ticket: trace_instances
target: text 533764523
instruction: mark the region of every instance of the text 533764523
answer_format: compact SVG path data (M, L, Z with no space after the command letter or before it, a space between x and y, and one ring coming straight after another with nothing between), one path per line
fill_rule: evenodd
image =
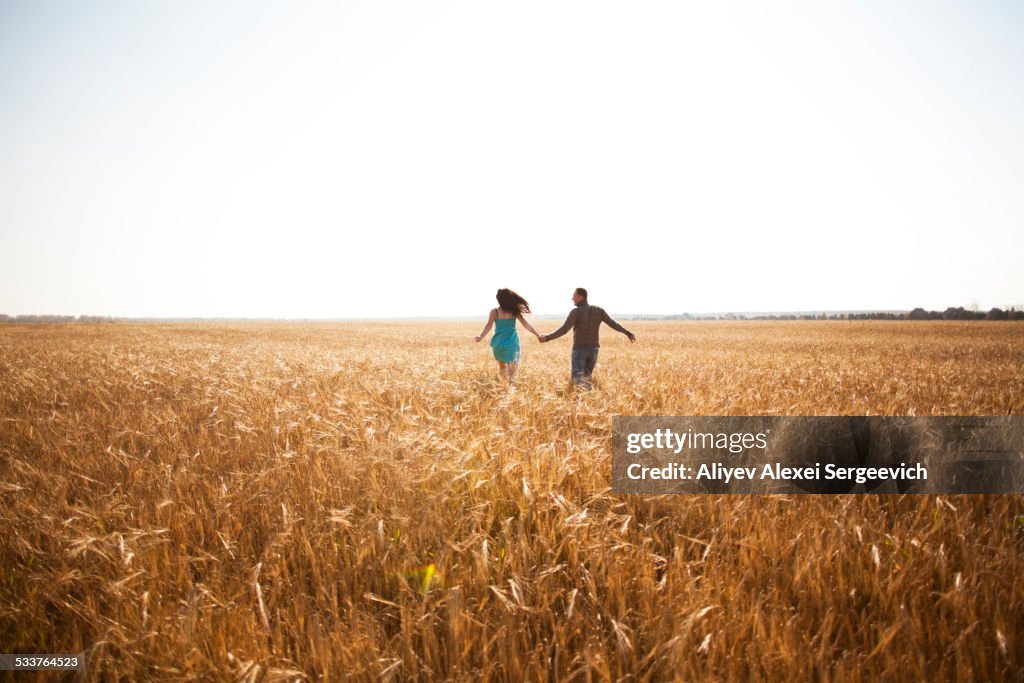
M0 670L8 671L21 670L74 670L83 668L85 658L80 654L0 654Z

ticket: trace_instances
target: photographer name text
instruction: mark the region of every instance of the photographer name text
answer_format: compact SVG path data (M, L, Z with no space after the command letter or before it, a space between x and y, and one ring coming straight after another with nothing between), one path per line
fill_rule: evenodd
M927 470L920 462L910 467L902 463L897 467L843 467L828 463L822 467L820 463L803 467L790 467L777 463L769 463L759 467L730 466L717 461L693 466L677 463L654 467L633 463L628 466L626 473L630 480L712 480L728 483L735 480L845 480L860 483L884 479L927 480Z

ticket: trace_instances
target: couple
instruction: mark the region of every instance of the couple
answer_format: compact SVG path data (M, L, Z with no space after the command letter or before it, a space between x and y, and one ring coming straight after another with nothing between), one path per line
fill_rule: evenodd
M589 390L599 348L599 327L603 321L635 342L636 336L610 317L601 307L588 305L586 288L577 288L571 297L575 306L559 329L547 335L541 335L522 317L530 311L528 302L521 296L509 289L499 289L496 296L499 306L491 310L486 324L481 334L475 337L476 342L480 342L494 325L495 329L491 344L494 356L498 363L500 375L513 382L519 365L520 346L515 324L517 319L543 343L562 336L572 327L574 340L571 358L571 370L573 383Z

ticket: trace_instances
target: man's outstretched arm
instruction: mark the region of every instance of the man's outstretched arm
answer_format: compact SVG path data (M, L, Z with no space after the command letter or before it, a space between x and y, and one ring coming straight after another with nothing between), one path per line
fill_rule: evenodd
M635 342L636 338L634 333L625 328L620 324L609 316L607 312L602 309L601 316L602 321L609 325L611 328L624 334L629 338L631 342Z
M578 313L578 309L573 309L569 314L562 326L552 333L540 336L540 340L544 342L552 340L564 335L573 327Z

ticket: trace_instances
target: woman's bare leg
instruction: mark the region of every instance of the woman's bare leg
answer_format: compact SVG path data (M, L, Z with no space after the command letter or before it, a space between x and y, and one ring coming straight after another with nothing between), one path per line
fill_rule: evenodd
M502 379L506 379L508 375L508 364L504 363L505 362L498 361L499 369L499 374Z
M518 371L519 366L518 363L507 363L508 378L510 382L514 382Z

